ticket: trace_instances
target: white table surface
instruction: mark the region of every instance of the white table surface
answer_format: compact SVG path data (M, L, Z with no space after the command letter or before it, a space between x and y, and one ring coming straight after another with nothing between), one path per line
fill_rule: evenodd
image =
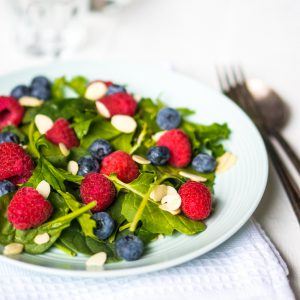
M291 109L291 120L283 131L284 135L299 153L300 145L300 91L300 0L230 0L226 1L214 0L207 1L201 0L135 0L130 5L118 12L103 15L99 14L90 15L86 23L88 27L88 35L82 48L75 53L63 55L68 58L116 59L158 63L171 63L175 69L198 79L214 88L218 88L214 66L218 64L235 63L242 63L248 75L261 78L276 88L284 97ZM300 229L287 198L273 169L271 167L268 186L262 201L255 214L256 218L267 232L287 263L290 271L290 281L296 295L300 300ZM0 74L27 66L44 62L45 58L33 58L24 54L14 39L14 25L7 9L7 0L0 0Z

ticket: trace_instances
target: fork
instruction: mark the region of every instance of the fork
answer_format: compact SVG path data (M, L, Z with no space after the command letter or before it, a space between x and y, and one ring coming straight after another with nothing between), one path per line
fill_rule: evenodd
M288 170L271 140L264 120L258 108L252 95L248 89L244 73L240 67L233 67L221 70L220 68L217 69L217 73L219 82L222 92L242 108L250 117L254 122L257 128L261 134L264 141L270 157L282 183L297 217L299 224L300 222L300 191L295 181Z

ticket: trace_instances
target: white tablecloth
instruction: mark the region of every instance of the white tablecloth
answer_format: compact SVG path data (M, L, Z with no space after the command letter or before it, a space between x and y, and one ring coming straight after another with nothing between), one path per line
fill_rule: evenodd
M157 300L208 299L212 300L217 299L227 300L244 299L260 299L285 300L294 299L293 293L287 280L288 270L286 265L273 245L257 223L249 221L233 238L209 253L199 258L179 266L161 271L137 276L112 279L99 279L77 278L54 276L48 276L23 269L4 263L0 263L0 299L6 300L63 299L99 299L104 300L109 299L135 300L139 299L148 300Z

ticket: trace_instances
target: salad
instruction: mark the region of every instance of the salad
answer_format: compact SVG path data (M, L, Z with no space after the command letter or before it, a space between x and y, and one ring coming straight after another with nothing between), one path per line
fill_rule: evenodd
M137 96L129 92L127 87L109 81L97 80L90 81L82 76L57 78L51 82L46 76L35 76L29 85L19 85L13 88L9 96L0 96L0 244L4 246L3 255L15 255L24 251L31 254L41 254L52 248L56 248L72 256L79 254L88 255L86 266L101 266L107 262L140 260L146 250L148 244L163 237L178 234L193 235L203 231L207 228L203 221L211 215L216 204L213 200L213 186L217 169L226 161L231 159L221 143L231 135L227 124L202 125L188 120L195 112L188 108L172 108L160 100Z

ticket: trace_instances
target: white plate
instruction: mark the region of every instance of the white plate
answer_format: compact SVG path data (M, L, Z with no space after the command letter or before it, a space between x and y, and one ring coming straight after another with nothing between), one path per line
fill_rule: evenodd
M261 200L266 184L268 172L268 163L266 151L260 135L248 117L239 108L223 95L210 89L198 82L181 75L154 67L121 63L108 62L104 63L94 62L60 62L41 67L28 69L7 75L0 78L0 94L8 94L12 87L21 83L28 84L33 76L43 74L52 78L64 75L68 76L83 75L91 79L99 79L110 80L123 84L127 84L130 91L145 96L155 98L159 96L172 107L188 107L196 110L197 112L193 119L198 122L208 124L214 122L227 122L232 130L231 138L226 144L227 148L238 157L237 165L229 171L217 177L215 188L216 209L211 217L206 221L207 229L203 233L193 236L178 235L154 242L150 245L146 254L140 260L132 262L123 262L106 265L103 272L91 272L85 271L85 264L86 256L70 257L57 251L53 251L40 255L30 255L25 253L11 259L0 254L0 260L29 269L58 275L100 277L109 277L130 275L163 269L180 264L208 252L232 236L249 219Z

